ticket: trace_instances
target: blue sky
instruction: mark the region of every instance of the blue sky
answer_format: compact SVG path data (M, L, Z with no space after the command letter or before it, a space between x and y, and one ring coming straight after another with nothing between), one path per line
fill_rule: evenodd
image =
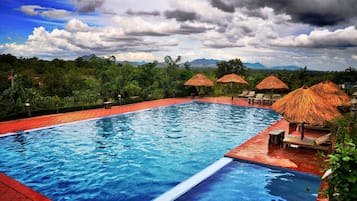
M59 9L73 10L73 5L67 3L63 4L62 1L41 0L39 1L27 1L23 0L19 1L7 0L2 0L0 8L0 17L2 21L0 24L0 38L0 43L2 44L12 42L24 43L27 38L32 32L34 27L43 26L51 30L57 27L62 27L66 20L57 19L59 20L49 19L45 19L40 16L30 16L20 11L21 6L26 5L40 5L44 7L50 7L54 6Z
M335 0L292 0L288 1L268 0L149 0L40 0L36 1L24 0L19 1L3 0L0 6L0 54L11 54L24 57L36 57L49 60L56 58L67 59L74 59L81 55L94 54L106 57L113 55L119 60L140 61L162 61L165 55L175 56L181 55L184 62L199 58L205 58L229 60L235 58L240 58L244 62L260 62L267 66L282 65L289 65L306 66L311 69L322 70L343 70L349 66L357 68L357 3L353 0L346 0L342 2Z

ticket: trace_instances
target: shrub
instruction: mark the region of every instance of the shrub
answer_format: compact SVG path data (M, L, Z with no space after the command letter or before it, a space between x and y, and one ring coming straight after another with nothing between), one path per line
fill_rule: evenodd
M334 154L330 155L329 167L332 171L332 174L327 178L328 186L329 184L328 190L329 198L330 200L347 201L353 201L357 200L357 153L356 144L350 139L346 139L345 143L340 143L336 145L336 149Z

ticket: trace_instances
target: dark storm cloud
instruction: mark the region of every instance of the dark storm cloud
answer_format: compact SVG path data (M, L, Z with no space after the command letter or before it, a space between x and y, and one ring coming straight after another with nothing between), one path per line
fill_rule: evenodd
M238 1L232 0L226 0L232 5L236 7L244 7L248 9L253 10L258 8L269 7L273 9L275 13L280 14L286 14L291 16L293 22L298 22L312 25L317 26L323 26L336 25L342 23L347 23L354 18L357 18L357 4L356 0L345 0L341 1L333 0L242 0Z
M98 8L102 6L105 0L71 0L75 3L77 10L77 11L85 13L91 12L95 12L96 8Z
M253 31L253 29L247 26L240 26L242 31L245 32L243 33L247 35L252 33Z
M235 7L233 5L227 4L221 0L211 0L210 2L212 6L217 8L223 11L231 13L235 12Z
M268 19L268 15L265 13L260 9L252 9L248 10L244 10L243 12L247 15L253 17L255 17L260 18L265 20Z
M334 14L324 13L317 13L307 12L303 12L298 15L295 16L295 21L301 22L318 26L335 25L341 22L345 21L346 20L342 16Z
M160 14L160 12L158 11L147 12L145 11L133 11L130 9L126 11L126 14L130 15L134 15L147 16L159 16Z
M188 12L180 10L174 10L172 11L165 11L164 16L165 14L166 18L170 18L169 19L173 18L177 20L178 21L193 21L198 18L197 17L196 13L192 12Z
M133 43L141 43L142 41L143 40L135 37L131 37L115 36L110 36L112 37L108 37L104 39L104 40L108 42L112 42L123 41Z
M237 47L244 47L244 45L239 45L231 43L223 43L219 44L214 42L210 43L207 43L203 45L206 47L218 49L232 48Z
M138 36L169 36L173 33L168 33L153 31L144 31L136 32L138 31L134 31L126 33L129 35Z
M203 33L211 29L209 28L203 27L199 27L187 25L182 24L184 25L181 25L179 31L176 33L181 34L190 34Z

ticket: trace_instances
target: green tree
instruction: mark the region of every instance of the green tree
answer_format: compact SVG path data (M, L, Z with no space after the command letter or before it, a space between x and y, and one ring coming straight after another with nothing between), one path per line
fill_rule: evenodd
M336 148L336 152L330 156L329 166L332 172L332 174L327 178L329 195L329 200L348 201L353 201L357 200L357 151L356 144L350 139L344 142L337 145Z
M223 76L224 75L228 74L233 73L240 75L244 75L245 71L246 73L246 69L244 66L242 62L239 58L238 58L230 60L227 63L226 61L218 62L217 65L218 69L217 67L216 75L218 78Z
M165 94L166 97L176 97L179 92L180 83L179 78L178 72L179 70L179 63L181 59L181 56L178 56L174 61L171 56L165 56L164 59L167 66L166 71L165 78L163 83L163 87Z
M154 97L153 96L154 90L159 87L159 82L157 82L161 80L160 74L161 76L160 71L157 67L158 62L156 61L155 61L151 63L147 63L138 67L139 70L137 79L142 90L141 95L144 99L145 100L147 100ZM163 96L158 93L160 92L156 90L155 94L156 98L157 96L161 97Z

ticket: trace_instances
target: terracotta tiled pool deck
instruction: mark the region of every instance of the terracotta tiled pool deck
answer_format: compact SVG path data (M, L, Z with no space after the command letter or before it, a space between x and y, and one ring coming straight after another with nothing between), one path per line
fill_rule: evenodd
M284 149L280 146L268 145L269 132L276 129L282 129L288 132L288 123L284 120L280 120L265 130L236 148L225 154L226 156L238 159L251 161L264 164L301 171L314 174L321 175L320 169L320 165L323 159L317 157L315 150L303 149L298 149L290 148ZM194 100L198 101L237 105L244 106L270 108L270 106L253 105L249 105L247 101L242 99L235 99L233 100L229 97L215 97L213 98L199 98L195 99L185 98L178 98L164 99L120 106L115 106L110 109L104 109L104 108L49 115L3 122L0 122L0 135L19 132L26 130L66 123L83 120L102 117L158 107L190 102ZM50 200L16 181L13 180L5 175L0 173L0 200ZM11 198L9 199L2 199L4 198Z

